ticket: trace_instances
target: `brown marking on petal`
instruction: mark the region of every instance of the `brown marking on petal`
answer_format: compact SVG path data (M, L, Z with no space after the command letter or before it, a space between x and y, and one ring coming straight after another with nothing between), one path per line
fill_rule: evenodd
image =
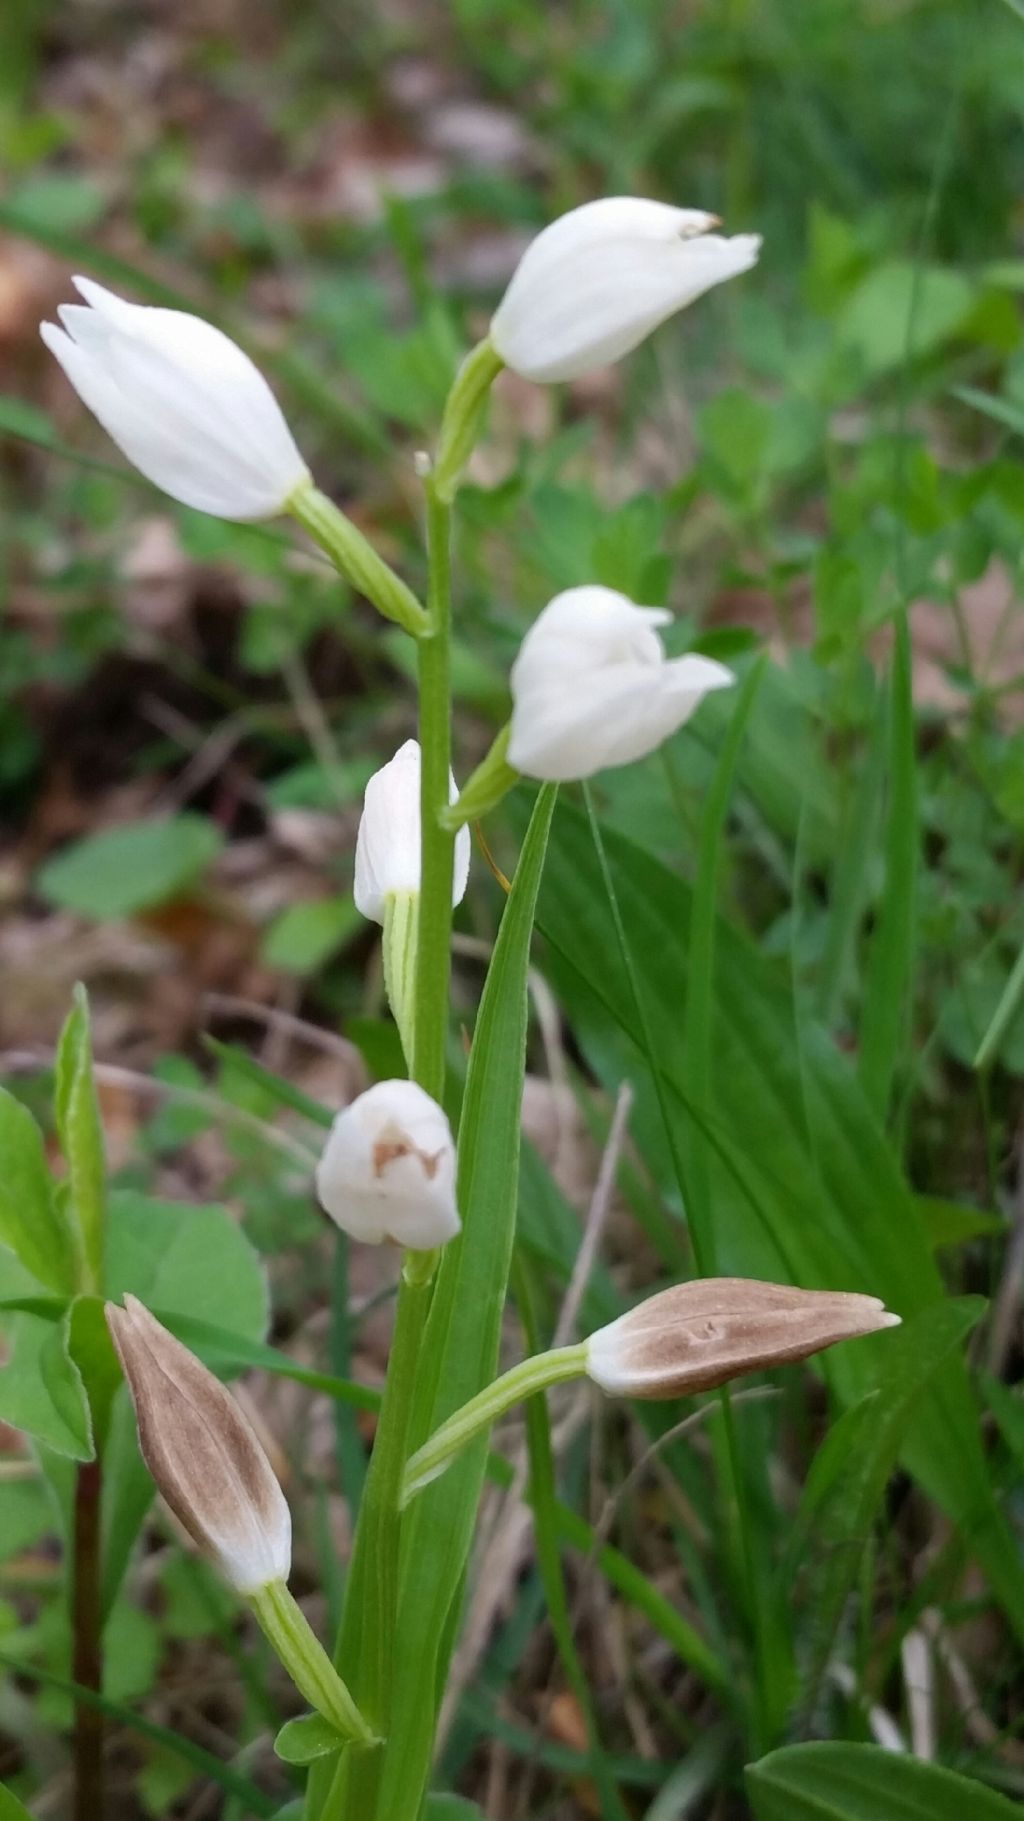
M608 1348L617 1384L628 1385L628 1394L640 1398L667 1398L715 1388L735 1377L803 1359L842 1340L872 1333L893 1322L877 1298L853 1293L809 1290L742 1279L707 1279L673 1287L648 1299L614 1325Z
M414 1148L408 1141L379 1139L373 1146L372 1157L373 1174L378 1179L383 1176L391 1164L407 1156L414 1154Z
M434 1180L444 1154L444 1148L434 1153L426 1153L407 1140L394 1140L380 1139L374 1145L372 1153L372 1165L374 1177L380 1179L394 1162L406 1157L415 1157L419 1161L427 1180Z
M136 1410L140 1450L161 1495L198 1547L224 1561L236 1550L245 1551L259 1529L274 1531L282 1523L283 1494L260 1442L244 1414L221 1382L133 1297L126 1297L124 1309L108 1303L105 1315Z

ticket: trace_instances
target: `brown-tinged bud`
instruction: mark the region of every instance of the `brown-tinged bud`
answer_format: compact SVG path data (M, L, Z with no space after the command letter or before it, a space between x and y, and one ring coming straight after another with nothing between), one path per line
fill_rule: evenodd
M879 1298L855 1293L810 1290L738 1278L713 1278L688 1282L656 1294L589 1338L586 1370L606 1393L644 1399L667 1399L714 1388L735 1377L803 1359L838 1342L899 1324L899 1317L886 1310Z
M134 1297L126 1295L123 1308L108 1303L106 1318L135 1405L141 1453L160 1492L191 1538L239 1593L250 1595L271 1583L288 1580L291 1558L291 1523L288 1505L264 1451L250 1423L221 1382Z

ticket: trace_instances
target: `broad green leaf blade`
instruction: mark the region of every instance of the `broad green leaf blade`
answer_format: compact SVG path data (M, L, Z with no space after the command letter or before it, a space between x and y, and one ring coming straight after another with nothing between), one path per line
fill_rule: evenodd
M0 1088L0 1244L10 1248L29 1272L42 1284L65 1296L73 1293L75 1277L72 1235L61 1214L47 1166L41 1132L28 1111L4 1089Z
M1011 1821L1021 1813L1018 1806L980 1783L949 1770L867 1744L812 1743L782 1748L746 1769L747 1786L757 1821Z
M4 1787L0 1785L0 1821L32 1821L29 1812L11 1792Z
M84 1263L84 1288L98 1289L102 1283L105 1234L106 1171L103 1135L94 1078L88 998L81 984L74 989L74 1003L60 1037L55 1060L54 1098L57 1132L68 1171L69 1204L77 1226Z
M719 928L711 1113L705 1124L687 1099L681 1029L687 988L689 892L663 865L621 836L605 830L604 843L645 1000L657 1067L671 1089L685 1144L697 1129L713 1154L709 1185L715 1217L717 1268L727 1273L873 1292L904 1316L941 1298L944 1290L908 1187L849 1064L818 1024L803 1015L797 1045L787 979L744 936L724 923ZM537 924L548 943L544 962L588 1059L609 1091L627 1074L639 1090L633 1132L670 1193L675 1193L660 1132L642 1120L650 1089L629 981L624 972L589 829L579 813L563 804L555 821ZM952 1358L935 1374L906 1440L903 1461L964 1532L1017 1629L1024 1635L1024 1573L995 1500L979 1439L978 1420L961 1363ZM823 1357L822 1369L842 1404L856 1402L878 1381L889 1335L839 1347Z
M307 1765L323 1758L336 1755L346 1747L347 1740L319 1713L309 1713L286 1722L278 1732L274 1745L276 1755L286 1762L297 1765Z
M931 1247L936 1250L963 1244L978 1238L1005 1235L1007 1223L1001 1215L939 1197L915 1196L915 1204Z
M433 1406L417 1433L431 1431L494 1376L514 1237L527 1021L527 976L535 907L556 793L549 785L537 797L490 965L474 1033L459 1132L459 1201L464 1221L462 1234L446 1249L435 1289L422 1358L438 1365L431 1380L424 1372L421 1408L429 1394ZM463 1581L487 1459L487 1438L482 1438L415 1504L405 1530L397 1648L400 1674L393 1707L393 1749L385 1754L381 1812L413 1815L418 1811L430 1765L435 1713L453 1640L450 1613Z
M797 1513L782 1584L791 1600L796 1587L806 1612L808 1630L804 1642L809 1652L802 1693L805 1708L814 1702L845 1602L853 1586L891 1473L895 1467L921 1396L952 1350L960 1345L984 1312L985 1304L979 1297L934 1304L911 1317L890 1339L877 1390L845 1413L828 1433L813 1462Z
M212 822L194 812L184 812L171 818L142 820L90 835L68 846L43 865L35 879L37 890L52 904L98 920L123 919L173 898L194 884L222 849L223 836Z
M117 1302L129 1291L150 1307L187 1316L191 1321L214 1323L221 1332L254 1341L262 1340L267 1328L269 1308L265 1270L257 1252L226 1208L164 1201L132 1190L118 1190L110 1198L106 1293Z
M267 966L302 976L315 974L365 926L350 894L290 904L280 913L266 931L262 943L262 959Z
M2 1307L11 1312L2 1314L5 1362L0 1371L0 1420L26 1432L58 1454L76 1461L94 1458L88 1405L81 1377L68 1351L69 1305L43 1303L39 1314L35 1313L37 1285L12 1253L0 1254L0 1285L3 1289Z
M263 1264L245 1235L224 1209L165 1202L131 1191L117 1191L110 1197L105 1290L115 1302L131 1291L177 1333L177 1315L191 1331L179 1335L212 1366L232 1371L257 1361L245 1357L247 1347L279 1359L261 1344L268 1322L268 1294ZM111 1417L111 1439L104 1486L104 1545L103 1592L105 1610L109 1610L119 1588L135 1542L152 1501L152 1485L138 1455L134 1430L124 1398ZM195 1337L203 1334L211 1317L213 1358ZM94 1336L97 1364L106 1357L98 1333Z

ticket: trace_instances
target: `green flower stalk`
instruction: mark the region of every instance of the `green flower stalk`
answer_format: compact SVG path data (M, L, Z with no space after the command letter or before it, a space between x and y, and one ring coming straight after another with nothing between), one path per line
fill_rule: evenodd
M677 1285L652 1296L581 1343L535 1355L508 1371L455 1412L410 1458L403 1481L403 1507L445 1470L463 1448L517 1403L558 1384L588 1375L606 1394L644 1399L669 1399L719 1387L736 1377L803 1359L837 1343L898 1325L899 1317L886 1310L878 1298L856 1293L811 1290L744 1279L712 1278Z
M303 527L330 559L339 572L384 615L415 637L422 638L429 632L429 620L422 606L408 587L383 560L366 537L326 495L307 477L289 496L284 507Z

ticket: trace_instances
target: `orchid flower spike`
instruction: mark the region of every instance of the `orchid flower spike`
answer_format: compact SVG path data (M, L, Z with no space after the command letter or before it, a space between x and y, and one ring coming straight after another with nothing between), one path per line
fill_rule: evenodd
M693 653L669 661L655 628L672 620L670 611L638 606L621 593L597 584L567 590L552 599L526 634L511 673L513 705L507 760L517 771L544 781L580 780L647 755L688 720L707 693L733 684L734 674L719 662Z
M253 1428L223 1384L134 1297L127 1295L122 1308L108 1303L105 1316L136 1410L140 1450L160 1493L187 1533L239 1593L250 1596L273 1583L287 1581L291 1559L291 1520L284 1494Z
M813 1290L737 1278L711 1278L680 1284L652 1296L588 1338L586 1372L607 1394L642 1399L667 1399L715 1388L738 1376L803 1359L837 1343L898 1325L900 1318L886 1309L877 1297L857 1293Z
M544 383L571 380L623 358L664 321L718 283L750 269L758 259L761 237L750 233L728 238L710 232L718 225L715 216L642 198L616 197L595 201L574 209L548 225L528 247L492 320L489 339L507 366L525 378Z
M59 308L63 328L44 321L40 334L78 393L131 463L163 491L187 505L226 519L247 521L268 518L282 511L293 492L310 483L310 475L271 389L249 357L219 329L190 313L129 303L93 280L77 276L73 282L86 302Z
M367 784L357 838L353 895L358 910L366 917L383 925L388 897L407 893L419 894L421 877L420 789L421 757L419 742L409 738L387 764L374 773ZM470 861L471 841L468 827L455 836L452 902L457 905L466 893ZM454 776L450 773L450 801L454 803L458 794Z
M316 1186L321 1205L336 1224L354 1238L371 1244L391 1240L411 1250L428 1251L449 1241L461 1229L455 1194L456 1150L449 1123L443 1109L419 1086L408 1080L387 1080L373 1086L340 1112L335 1120L316 1171Z

